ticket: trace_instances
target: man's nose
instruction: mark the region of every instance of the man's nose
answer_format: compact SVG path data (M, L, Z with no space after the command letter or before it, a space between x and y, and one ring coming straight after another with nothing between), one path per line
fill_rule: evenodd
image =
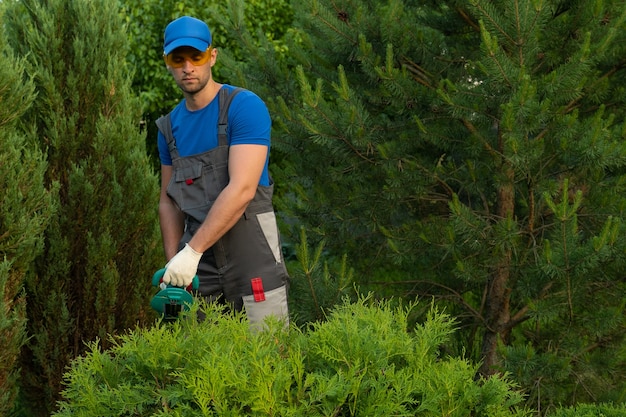
M187 59L185 59L183 65L183 71L188 72L192 72L195 67L191 62L191 60Z

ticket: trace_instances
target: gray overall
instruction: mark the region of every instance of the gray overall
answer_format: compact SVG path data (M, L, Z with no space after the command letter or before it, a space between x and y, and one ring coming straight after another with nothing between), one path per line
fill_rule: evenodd
M241 218L225 235L203 254L197 272L199 280L199 294L210 302L217 301L224 302L239 312L244 307L249 321L253 324L261 323L266 316L271 315L288 321L287 294L288 275L283 260L278 229L272 203L273 187L269 186L258 186L254 199L250 202ZM158 119L157 126L166 139L172 160L173 174L167 189L168 194L185 215L185 230L179 246L179 251L189 241L200 226L217 197L229 182L228 166L229 146L227 135L228 108L232 99L241 89L236 89L229 95L227 89L222 88L219 93L218 147L203 153L185 157L179 155L172 132L169 114Z

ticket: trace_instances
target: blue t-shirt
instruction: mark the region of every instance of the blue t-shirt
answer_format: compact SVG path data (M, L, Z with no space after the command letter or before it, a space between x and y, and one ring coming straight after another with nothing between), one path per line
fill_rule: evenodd
M271 121L268 110L264 102L255 94L248 90L242 90L232 100L228 113L228 136L230 146L241 144L259 144L268 146L268 155L259 184L266 186L270 185L268 168L271 127ZM198 111L189 111L186 107L184 98L172 111L171 116L172 132L175 139L177 148L181 157L194 155L206 152L216 147L218 143L217 130L219 111L219 101L217 96L208 105ZM158 146L161 164L166 165L172 165L172 161L165 138L159 130L158 137ZM222 88L232 90L236 87L224 84Z

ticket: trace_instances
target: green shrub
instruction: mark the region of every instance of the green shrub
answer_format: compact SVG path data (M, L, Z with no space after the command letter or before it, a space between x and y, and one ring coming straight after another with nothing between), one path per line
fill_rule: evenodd
M126 62L128 41L116 2L107 0L0 0L4 12L2 25L15 58L24 71L24 77L3 78L4 74L18 72L19 66L10 66L0 72L0 114L5 114L5 84L18 98L31 91L36 98L28 108L18 113L18 126L29 134L29 148L22 152L16 147L12 154L4 151L7 137L0 129L0 178L0 189L4 199L0 209L0 262L7 251L9 261L17 260L10 273L19 273L26 265L30 271L23 279L26 340L19 357L21 396L18 407L23 415L30 417L48 417L62 387L61 380L70 361L85 352L84 342L100 338L106 348L107 336L153 320L147 301L153 292L149 278L163 262L157 213L159 180L146 155L145 138L139 128L141 104L130 88L132 68ZM11 301L21 293L14 283L6 292ZM21 78L33 82L29 88L20 87ZM49 198L41 194L56 183ZM4 169L5 160L20 168ZM15 274L9 282L18 283ZM7 106L20 100L6 101ZM10 187L3 187L5 177Z
M392 307L390 302L376 303L363 297L356 303L343 303L331 314L326 322L313 324L305 331L293 326L288 329L279 322L269 322L267 331L252 333L242 316L223 315L215 306L206 306L207 319L202 323L185 318L170 324L159 324L151 329L138 329L118 338L110 350L102 352L96 342L85 356L75 360L65 379L64 399L56 416L301 416L305 415L344 416L510 416L527 414L516 408L523 398L504 377L478 381L474 379L476 368L465 360L441 356L437 347L452 335L454 324L447 315L432 311L423 323L411 331L407 331L407 318L412 307Z
M556 411L547 415L550 417L622 417L626 416L626 404L623 403L619 405L607 404L582 404L570 407L557 409Z

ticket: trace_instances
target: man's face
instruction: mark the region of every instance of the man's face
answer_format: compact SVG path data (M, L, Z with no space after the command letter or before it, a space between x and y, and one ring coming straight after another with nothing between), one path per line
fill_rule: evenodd
M191 47L181 47L176 49L164 58L168 69L173 76L175 81L181 90L185 93L193 95L201 91L207 84L212 76L211 67L214 65L217 51L210 47L205 51L200 51Z

